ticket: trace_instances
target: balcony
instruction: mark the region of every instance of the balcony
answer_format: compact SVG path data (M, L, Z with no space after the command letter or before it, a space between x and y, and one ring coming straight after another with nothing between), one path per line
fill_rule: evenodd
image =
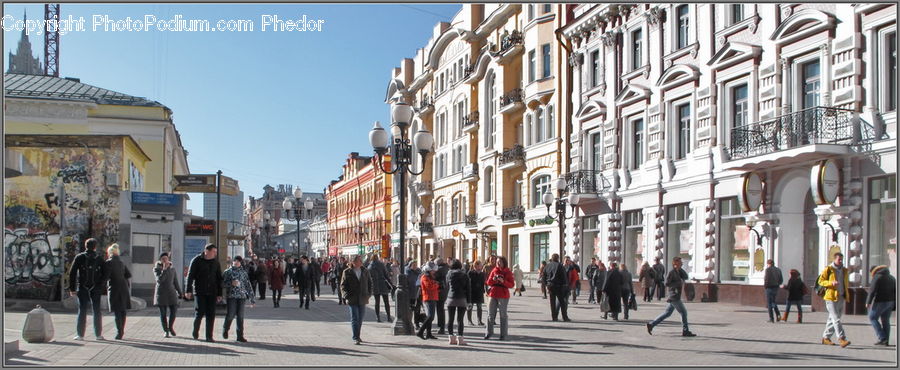
M567 186L566 191L570 194L599 194L609 189L611 185L600 171L590 170L581 170L568 173L564 175Z
M499 46L495 45L491 45L491 55L498 59L498 64L505 64L508 62L515 60L515 56L521 54L524 49L524 38L521 32L515 29L512 33L506 34L502 36Z
M466 215L465 218L465 224L467 228L477 228L477 216L475 215Z
M430 181L421 181L423 182L418 182L414 184L414 188L417 195L421 197L426 196L431 196L433 189L433 183Z
M774 118L733 128L729 148L730 160L725 169L746 171L800 163L863 151L876 139L874 127L859 118L859 113L850 110L828 107L814 107Z
M500 155L498 168L501 170L505 170L515 168L523 165L524 163L525 154L524 147L517 144L511 149L507 149Z
M479 123L479 111L475 111L463 117L463 128L462 128L465 133L471 133L477 131Z
M478 180L478 163L470 163L463 168L461 181L466 182L473 182Z
M417 105L418 107L418 112L421 116L422 115L428 114L434 111L434 105L432 100L426 95L423 98Z
M464 68L463 77L463 81L469 82L469 78L474 74L475 70L475 65L468 65Z
M521 206L516 206L504 208L502 212L502 218L501 216L503 222L511 222L520 223L524 222L524 218L525 212L524 207L520 205Z
M521 88L516 88L506 93L500 97L500 113L512 113L524 108L523 98L524 100L523 91Z

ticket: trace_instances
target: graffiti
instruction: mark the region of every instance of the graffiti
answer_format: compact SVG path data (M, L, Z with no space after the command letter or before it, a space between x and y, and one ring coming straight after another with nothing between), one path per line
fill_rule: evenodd
M51 299L56 292L60 278L63 273L63 262L62 253L59 247L59 235L51 236L43 232L32 234L27 229L5 230L4 239L4 252L6 257L4 262L5 280L7 284L7 295L12 289L20 292L19 297L22 291L34 298Z
M57 176L61 178L64 183L88 183L88 174L83 163L73 163L63 168L58 171Z

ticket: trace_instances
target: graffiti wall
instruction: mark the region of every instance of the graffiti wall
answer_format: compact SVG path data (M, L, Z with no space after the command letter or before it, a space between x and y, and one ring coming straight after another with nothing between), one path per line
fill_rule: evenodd
M26 163L21 176L4 179L5 228L4 253L6 297L55 300L59 299L61 287L68 284L66 273L75 255L80 252L84 240L90 237L97 238L103 247L118 241L119 189L106 186L106 174L122 174L122 150L56 147L48 148L11 148L21 152Z

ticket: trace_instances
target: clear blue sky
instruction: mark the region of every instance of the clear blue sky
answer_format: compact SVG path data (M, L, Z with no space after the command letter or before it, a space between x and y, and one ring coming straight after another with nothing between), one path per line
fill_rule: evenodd
M61 4L62 16L85 17L87 30L60 36L60 76L80 78L84 83L159 101L172 109L193 173L213 173L218 169L238 180L245 195L260 196L263 185L285 183L300 185L305 191L319 192L339 174L349 152L372 153L366 136L374 121L389 122L389 108L383 101L391 70L403 57L413 58L417 49L425 46L437 21L449 21L460 10L460 4L382 4L362 5L324 4L236 4L214 5L171 4L153 5ZM205 19L214 25L218 19L245 19L254 21L254 32L116 32L91 29L92 15L109 15L110 19L141 18L147 13L165 21L179 14L185 19ZM264 13L286 19L324 19L323 32L263 32L259 29ZM43 18L43 5L4 4L4 14L20 19L27 8L29 20ZM4 55L15 48L21 32L4 31ZM43 58L43 35L31 35L35 56ZM193 194L188 207L202 216L202 194Z

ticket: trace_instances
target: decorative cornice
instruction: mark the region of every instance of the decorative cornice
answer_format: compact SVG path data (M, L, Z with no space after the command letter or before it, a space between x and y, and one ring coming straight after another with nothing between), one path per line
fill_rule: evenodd
M647 23L651 26L661 26L665 11L657 6L653 6L646 14L645 12L645 16Z

